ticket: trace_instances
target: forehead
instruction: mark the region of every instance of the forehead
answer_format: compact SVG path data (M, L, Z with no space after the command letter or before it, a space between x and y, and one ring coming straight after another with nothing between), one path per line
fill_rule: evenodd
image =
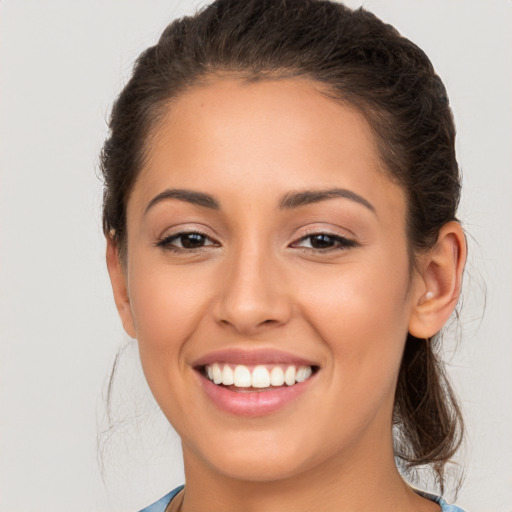
M164 187L199 188L216 195L248 195L252 192L260 198L281 195L292 189L344 187L365 196L375 203L391 202L403 207L402 191L390 181L378 155L373 132L365 117L353 107L333 99L322 93L322 85L306 79L287 79L253 82L224 78L210 80L203 84L191 87L169 104L167 111L149 137L146 163L136 186L135 195L147 202Z

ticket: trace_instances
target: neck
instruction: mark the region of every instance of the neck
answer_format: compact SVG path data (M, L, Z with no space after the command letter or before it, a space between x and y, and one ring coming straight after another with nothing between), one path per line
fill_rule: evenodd
M184 448L186 488L181 512L213 511L236 512L242 510L249 512L282 512L284 502L287 509L296 512L309 512L313 510L320 512L349 512L376 510L380 512L419 511L438 511L439 507L416 495L404 481L396 468L391 446L387 451L379 453L374 450L368 458L359 453L344 453L341 457L337 455L317 466L312 467L286 478L270 481L255 481L241 480L215 471L203 461L199 461L192 452Z

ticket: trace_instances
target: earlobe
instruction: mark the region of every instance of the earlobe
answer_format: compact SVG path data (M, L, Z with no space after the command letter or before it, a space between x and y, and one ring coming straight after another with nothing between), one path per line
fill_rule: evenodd
M120 260L118 246L112 239L107 238L106 261L113 291L115 303L124 328L127 334L132 338L136 337L130 301L126 279L125 271Z
M467 253L466 242L463 230L458 222L453 221L444 225L441 229L435 246L421 259L419 281L409 324L409 333L418 338L429 338L440 331L449 318L455 308L461 291L462 277Z

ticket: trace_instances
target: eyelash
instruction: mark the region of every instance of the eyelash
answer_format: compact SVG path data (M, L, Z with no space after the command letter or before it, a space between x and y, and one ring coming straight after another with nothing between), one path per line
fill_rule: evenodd
M359 244L353 240L346 238L342 236L327 232L323 231L308 233L290 245L293 246L308 239L321 236L330 238L334 242L335 246L326 248L302 247L303 252L320 253L325 253L337 251L341 251L346 250L353 247L357 247Z
M165 237L156 243L156 247L161 247L167 250L178 253L189 253L204 250L204 246L193 248L177 247L172 245L172 242L188 235L198 235L210 241L215 242L205 247L212 247L219 246L219 244L206 234L198 230L193 230L191 231L182 231Z
M189 253L204 250L205 247L218 247L220 244L204 233L197 230L191 231L183 231L167 236L156 243L155 246L177 253ZM306 240L315 237L322 236L330 238L336 244L335 247L322 248L306 247L301 248L302 251L312 253L323 253L346 250L353 247L357 247L359 244L353 240L327 232L321 231L310 233L298 239L289 246L293 247L298 245L297 244ZM190 235L198 235L212 242L211 244L193 248L179 247L172 245L172 242Z

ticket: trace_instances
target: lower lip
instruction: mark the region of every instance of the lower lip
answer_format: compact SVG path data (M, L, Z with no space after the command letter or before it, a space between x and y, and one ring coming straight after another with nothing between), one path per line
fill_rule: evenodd
M278 411L296 400L307 390L315 376L315 375L300 383L297 383L292 386L286 386L273 388L263 391L234 391L226 387L217 385L212 382L200 373L199 373L201 385L209 399L220 409L226 412L239 416L254 417L267 415Z

